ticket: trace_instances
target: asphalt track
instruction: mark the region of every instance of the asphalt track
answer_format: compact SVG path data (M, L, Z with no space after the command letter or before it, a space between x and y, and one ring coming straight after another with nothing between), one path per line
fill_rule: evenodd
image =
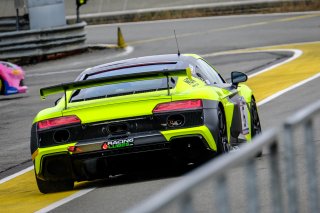
M41 87L58 83L72 81L79 72L89 66L119 59L154 54L173 53L177 52L173 34L173 28L177 31L181 51L197 53L204 56L219 69L224 77L228 79L230 71L237 70L243 71L251 75L272 66L273 68L250 78L248 84L254 89L256 97L260 101L291 87L289 91L264 103L259 107L263 128L277 127L284 119L297 110L320 98L319 90L320 26L320 12L301 14L283 14L248 16L236 16L153 22L125 24L119 24L129 45L135 49L129 48L126 52L119 50L107 50L95 51L59 60L24 67L27 72L26 84L30 87L29 94L0 98L1 115L0 124L0 150L0 179L5 177L31 165L29 149L29 137L32 118L41 109L52 105L57 96L41 102L38 94ZM151 173L117 177L107 180L77 184L75 191L43 195L37 191L32 170L9 181L0 184L0 209L7 212L32 212L42 209L46 211L51 209L55 212L120 212L145 198L170 183L181 178L155 171ZM102 25L87 27L88 43L93 44L115 43L116 25ZM212 194L206 189L199 190L197 212L209 212L215 207L206 204ZM245 176L235 169L231 175L238 177L231 187L231 191L238 195L245 191L237 182L244 182ZM265 183L267 179L263 177L268 154L265 150L263 157L257 160L257 165L261 183ZM232 204L241 212L245 212L245 202L239 198ZM264 211L268 212L267 190L259 195L263 200L262 206ZM300 51L301 55L294 60L285 62ZM296 88L293 86L306 79L311 80ZM303 162L303 154L298 153L297 157L299 162ZM319 144L318 134L315 141ZM296 143L299 148L302 143ZM284 63L280 66L275 65L280 63ZM305 179L302 173L301 180ZM303 168L303 163L298 164Z

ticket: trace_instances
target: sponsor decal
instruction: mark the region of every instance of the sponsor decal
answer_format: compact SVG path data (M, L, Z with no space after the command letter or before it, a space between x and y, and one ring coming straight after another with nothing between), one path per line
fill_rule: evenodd
M199 86L199 83L198 83L194 80L193 79L185 78L184 81L186 83L193 87L195 87Z
M249 134L249 129L248 112L248 108L245 100L244 97L240 96L239 101L240 114L241 118L242 128L242 134L244 135Z
M121 148L124 147L132 146L134 145L133 141L134 143L134 138L128 138L124 139L120 139L109 141L103 143L101 148L104 150L111 149Z

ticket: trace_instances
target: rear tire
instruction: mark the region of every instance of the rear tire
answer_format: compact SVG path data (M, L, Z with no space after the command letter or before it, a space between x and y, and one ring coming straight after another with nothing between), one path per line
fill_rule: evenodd
M73 180L55 181L45 181L40 179L36 177L36 180L38 188L40 192L45 194L54 192L58 192L63 191L72 190L74 186L74 182Z
M3 95L4 93L5 87L2 79L0 77L0 95Z
M251 117L251 139L252 139L257 135L261 134L262 130L260 121L257 109L256 103L254 98L252 97L250 109ZM261 157L262 155L262 149L257 155L257 157Z
M217 146L218 154L221 154L226 153L230 151L230 145L228 142L227 129L225 115L223 110L222 107L219 106L217 110L218 118L218 137Z

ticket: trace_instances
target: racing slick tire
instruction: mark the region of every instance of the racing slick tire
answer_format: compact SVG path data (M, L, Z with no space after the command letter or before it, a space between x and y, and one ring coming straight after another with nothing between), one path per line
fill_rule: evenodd
M252 97L250 109L251 117L251 137L252 139L257 135L262 133L261 125L257 109L257 106L254 97ZM257 157L261 157L262 155L262 150L255 156Z
M54 181L45 181L40 179L36 177L36 180L39 191L44 194L55 192L65 191L72 190L74 186L74 181L72 180Z
M230 144L228 143L227 128L226 124L226 120L223 108L220 105L217 110L218 120L218 135L217 148L218 154L221 154L226 153L230 151Z
M3 81L0 77L0 95L4 94L4 93L5 87L4 89L5 86Z

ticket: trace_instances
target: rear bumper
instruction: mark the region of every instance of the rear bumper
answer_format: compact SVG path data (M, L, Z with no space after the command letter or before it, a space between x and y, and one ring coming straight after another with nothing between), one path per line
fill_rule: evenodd
M43 148L38 148L37 155L34 159L35 168L37 176L42 179L47 180L73 179L78 181L95 179L107 177L110 174L114 174L133 169L137 166L142 165L147 165L151 166L160 161L162 162L171 159L180 158L184 158L191 161L200 159L207 154L212 155L216 150L215 142L209 130L205 125L197 127L175 130L164 131L160 133L133 136L134 140L134 144L119 148L103 149L104 140L87 141L83 142L66 144L58 146ZM78 150L73 153L69 152L67 148L74 145Z
M7 81L4 81L5 91L4 90L4 95L8 95L20 93L26 93L28 88L27 86L22 85L18 85L18 83L11 84Z
M28 88L27 86L19 86L18 89L18 93L26 93Z

